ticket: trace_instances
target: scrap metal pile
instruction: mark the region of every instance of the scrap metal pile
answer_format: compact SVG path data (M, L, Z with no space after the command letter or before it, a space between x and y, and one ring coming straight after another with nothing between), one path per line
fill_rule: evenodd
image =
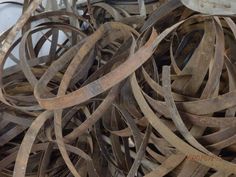
M41 4L41 0L25 0L22 6L23 12L16 24L0 35L0 65L0 177L74 177L142 177L159 177L163 176L178 177L232 177L236 176L236 27L236 2L232 0L202 0L112 1L64 1L59 6L55 0L47 1L46 5ZM50 43L47 54L41 54L46 43ZM16 64L10 67L4 65L11 60ZM58 40L62 33L65 37L64 41ZM12 53L17 50L19 58ZM34 35L41 35L36 41Z

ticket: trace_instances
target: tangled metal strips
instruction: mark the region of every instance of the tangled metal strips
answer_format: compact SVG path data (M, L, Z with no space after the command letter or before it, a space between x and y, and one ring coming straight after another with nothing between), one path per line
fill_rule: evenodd
M69 0L60 10L56 5L56 1L50 2L51 6L44 7L40 0L25 0L23 4L23 12L16 24L0 35L0 147L0 177L73 177L108 177L115 176L142 177L159 177L163 176L180 177L236 177L236 57L236 25L234 1L229 1L230 7L226 6L219 1L201 1L205 5L201 12L196 1L171 0L167 1L147 1L141 0L134 2L88 1L81 5ZM8 60L14 61L15 65L6 68ZM150 5L155 6L150 13ZM129 11L130 6L137 8ZM18 51L19 57L13 52ZM224 8L232 9L226 12Z

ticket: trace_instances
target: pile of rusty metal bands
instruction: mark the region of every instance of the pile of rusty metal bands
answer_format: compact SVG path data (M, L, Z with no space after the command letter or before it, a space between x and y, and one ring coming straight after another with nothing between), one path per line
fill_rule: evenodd
M111 1L103 2L84 1L82 6L79 1L65 1L59 6L55 0L48 0L46 6L39 0L25 0L22 6L23 12L16 24L0 35L0 151L0 177L125 177L160 177L164 176L177 177L236 177L236 171L236 18L236 2L232 0L190 0L174 0L145 2L140 0L136 3L121 1L115 3ZM130 13L128 9L117 7L122 4L128 7L136 4L139 13ZM41 53L46 43L50 43L47 54ZM147 13L146 5L156 6L151 13ZM8 61L15 62L11 67L5 67ZM59 40L63 33L65 40ZM13 54L17 50L19 57ZM41 36L36 40L35 35Z

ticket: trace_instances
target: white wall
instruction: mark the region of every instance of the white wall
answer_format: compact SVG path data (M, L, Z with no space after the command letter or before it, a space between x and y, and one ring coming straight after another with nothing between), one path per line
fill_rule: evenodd
M0 34L8 29L13 25L14 25L17 20L21 14L21 9L22 7L17 5L7 4L0 4ZM8 60L6 64L6 67L14 64L15 63L10 60ZM17 58L18 57L18 53L16 49L14 52L14 54ZM20 2L20 0L17 1ZM0 1L1 3L1 0Z
M13 4L0 4L0 34L8 29L13 25L15 24L17 20L20 16L22 12L22 6ZM40 54L41 56L47 54L49 50L50 46L50 42L47 41L40 52ZM12 60L8 59L6 63L5 68L10 66L15 65L15 64ZM36 33L33 38L34 45L41 35L40 33ZM60 32L59 39L60 43L64 42L65 36L64 34ZM18 45L13 52L12 54L18 58L19 56ZM23 0L13 0L16 2L23 2ZM4 2L4 0L0 0L0 2ZM20 35L21 34L18 34L18 38ZM45 0L44 3L45 5Z

